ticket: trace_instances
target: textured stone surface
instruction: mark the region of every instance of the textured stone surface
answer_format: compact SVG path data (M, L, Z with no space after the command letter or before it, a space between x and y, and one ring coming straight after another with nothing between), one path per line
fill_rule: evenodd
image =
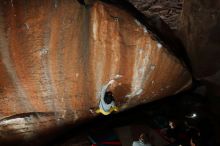
M159 16L172 28L178 28L174 31L178 34L178 36L182 41L186 48L192 64L193 72L194 76L198 79L202 81L208 89L207 94L216 96L220 96L219 89L219 82L220 77L219 73L220 67L219 61L220 51L219 52L220 41L218 36L220 28L219 19L220 21L220 12L219 10L220 6L219 1L214 0L206 1L202 0L194 1L187 1L159 0L128 0L133 4L143 13L147 16ZM174 13L166 13L170 11Z
M217 134L216 138L218 141L218 146L220 142L219 138L220 136L220 125L219 127L220 119L220 110L219 106L220 102L220 87L219 83L220 79L220 36L219 38L220 30L220 1L216 0L211 0L207 1L203 0L193 0L191 1L185 1L184 4L183 11L181 19L181 23L179 31L180 31L180 36L183 41L186 48L191 59L194 75L199 81L200 79L201 84L205 87L203 91L207 99L207 106L216 130L216 134Z
M199 79L204 78L210 76L215 76L218 72L220 68L219 60L220 52L219 48L220 44L220 38L218 36L220 29L220 2L215 0L207 1L200 0L198 1L185 2L184 5L183 14L181 20L181 26L180 30L182 34L181 37L188 51L192 61L195 76Z
M69 123L78 123L89 119L97 115L90 113L90 108L97 108L99 99L98 96L102 86L120 74L121 78L111 88L116 99L116 103L121 105L123 109L131 108L131 107L177 93L190 86L191 82L190 75L177 58L169 53L159 42L152 38L145 27L128 13L116 7L98 2L88 9L71 0L59 1L54 0L38 1L32 1L18 0L14 1L2 0L0 7L0 120L0 130L4 131L1 135L0 140L12 138L11 134L28 140L32 135L26 132L40 134L44 129L48 129ZM34 122L34 126L29 125Z
M176 30L178 30L180 19L181 14L183 5L183 0L127 0L130 2L136 7L143 13L148 17L158 17L158 16L163 20L169 25L171 29Z

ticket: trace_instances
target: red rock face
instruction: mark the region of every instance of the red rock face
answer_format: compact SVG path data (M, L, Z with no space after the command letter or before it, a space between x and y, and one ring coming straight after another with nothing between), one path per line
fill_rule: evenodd
M56 127L61 124L78 122L86 120L97 115L90 112L90 108L98 108L98 104L99 100L98 96L103 85L116 77L120 77L114 85L110 88L115 96L117 104L120 104L122 110L144 103L152 101L181 91L191 85L191 76L176 57L168 53L164 47L149 35L147 28L126 12L116 7L99 2L95 3L91 8L87 9L79 4L77 1L68 0L62 1L51 0L38 1L12 0L14 1L3 0L0 6L0 118L0 122L1 138L9 138L13 136L20 136L24 138L34 137L30 133L38 133L47 128ZM31 113L24 116L25 113ZM18 114L23 115L20 118Z

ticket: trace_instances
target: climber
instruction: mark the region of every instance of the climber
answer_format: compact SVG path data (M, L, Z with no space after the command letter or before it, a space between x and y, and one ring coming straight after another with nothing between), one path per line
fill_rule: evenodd
M95 113L102 113L104 115L108 115L114 111L118 111L118 107L116 107L115 103L114 98L111 91L109 91L105 93L104 98L100 99L99 105L99 109L95 111L97 112Z
M118 111L118 107L115 104L114 97L111 91L107 91L108 87L115 82L115 80L111 80L109 83L102 88L101 93L99 104L99 109L96 110L96 113L100 113L104 115L108 115L112 113L114 111Z

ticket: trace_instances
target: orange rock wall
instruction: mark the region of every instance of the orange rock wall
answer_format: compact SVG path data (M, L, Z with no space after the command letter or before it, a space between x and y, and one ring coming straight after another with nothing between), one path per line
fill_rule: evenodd
M66 122L73 122L88 119L94 116L89 109L98 107L98 96L102 87L112 79L120 75L120 77L111 89L116 99L116 103L120 104L123 110L143 103L152 101L179 92L191 84L191 76L176 57L170 55L162 45L152 37L146 28L126 12L116 7L99 2L95 3L91 8L87 9L76 2L78 1L68 0L61 1L53 0L32 1L18 0L2 0L0 7L0 119L14 115L23 113L36 112L54 113L53 120L59 124L59 121ZM4 123L0 122L0 129L4 129ZM39 128L31 129L33 130L39 130Z

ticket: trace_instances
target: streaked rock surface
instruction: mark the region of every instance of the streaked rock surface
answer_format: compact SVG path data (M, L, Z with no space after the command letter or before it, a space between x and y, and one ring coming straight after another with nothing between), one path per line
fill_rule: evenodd
M175 56L171 55L161 43L152 38L147 28L125 11L113 6L98 2L88 9L71 0L59 1L54 0L36 1L14 0L13 1L3 0L0 6L0 120L1 140L17 137L28 139L36 134L41 133L44 129L48 129L69 123L79 123L88 120L97 115L91 113L90 108L98 108L98 97L101 87L119 75L120 77L111 89L116 99L116 103L122 107L122 110L165 97L179 92L190 86L191 82L191 77L189 73Z

